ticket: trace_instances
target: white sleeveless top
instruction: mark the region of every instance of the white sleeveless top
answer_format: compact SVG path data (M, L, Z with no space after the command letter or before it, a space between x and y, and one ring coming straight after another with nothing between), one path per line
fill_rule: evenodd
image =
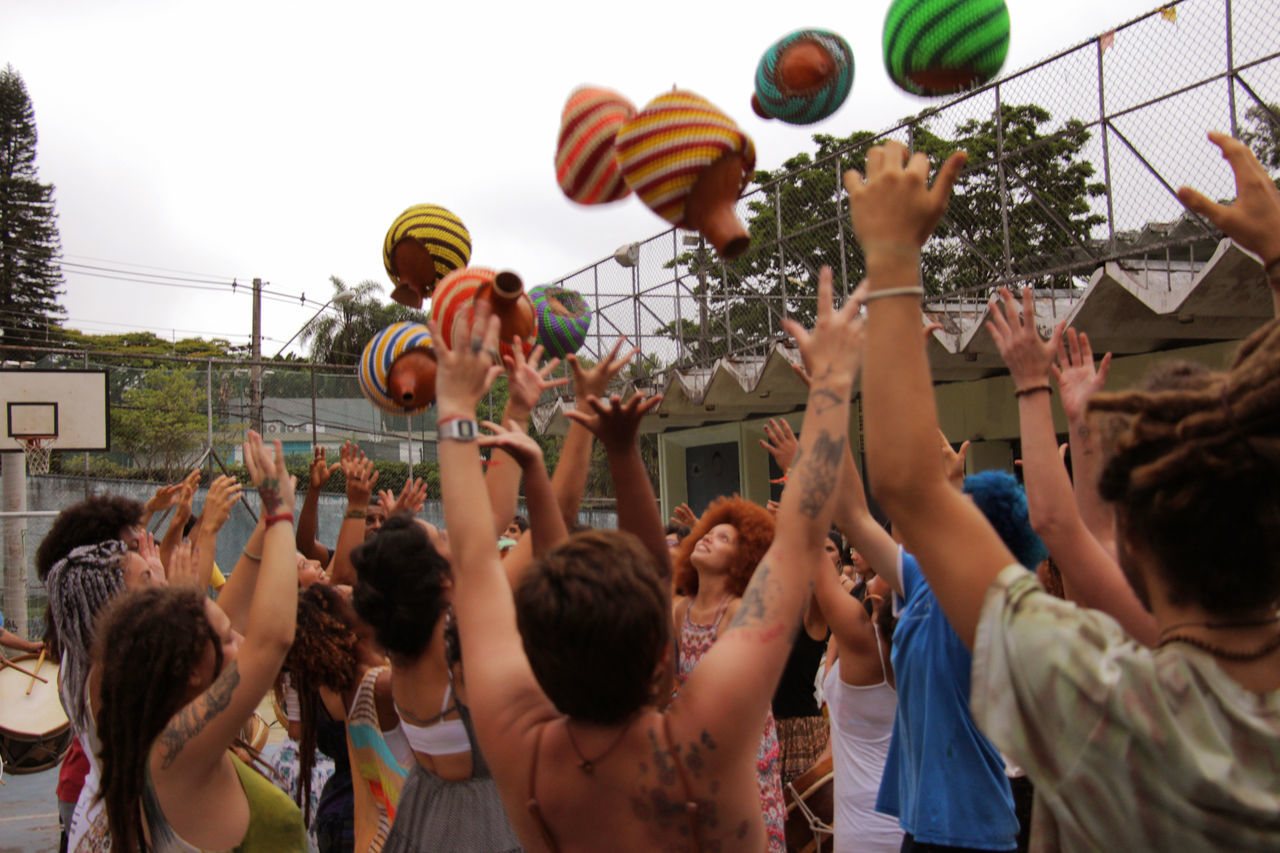
M874 810L890 745L897 702L896 691L888 682L881 652L882 682L868 686L849 685L840 680L838 660L829 668L824 679L824 688L830 715L835 792L834 853L871 852L898 853L904 836L896 818ZM876 634L877 648L880 652L879 628L873 624Z

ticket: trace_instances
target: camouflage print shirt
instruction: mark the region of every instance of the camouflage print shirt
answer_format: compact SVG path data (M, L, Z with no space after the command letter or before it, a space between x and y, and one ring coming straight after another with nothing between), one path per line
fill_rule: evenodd
M1037 805L1047 807L1049 821L1036 817L1031 849L1102 850L1280 850L1280 690L1259 694L1248 691L1226 674L1209 654L1179 643L1154 651L1133 641L1112 617L1055 598L1044 592L1034 575L1017 565L1005 568L987 591L973 651L971 707L978 724L1007 757L1023 767L1036 785Z

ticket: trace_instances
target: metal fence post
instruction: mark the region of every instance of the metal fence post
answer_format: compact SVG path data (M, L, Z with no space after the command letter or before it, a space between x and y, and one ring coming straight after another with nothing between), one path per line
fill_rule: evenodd
M1004 153L1003 116L1001 93L1000 85L996 85L995 90L997 160L1004 260L1004 273L1007 279L1012 277L1012 258L1008 211L1008 192Z
M1104 178L1108 233L1108 249L1113 253L1115 249L1115 224L1112 197L1112 186L1109 153L1108 120L1105 99L1105 78L1103 57L1104 53L1101 38L1095 41L1097 59L1099 116L1103 153Z
M211 358L207 361L206 370L206 400L207 434L208 447L210 451L208 455L208 462L210 474L210 481L212 483L214 459L214 421L212 401L212 372L213 362Z
M841 163L838 155L833 162L835 177L835 202L838 242L840 262L840 272L841 294L842 299L847 298L849 292L844 217L842 207L842 196L840 190L842 183Z
M1226 40L1228 72L1225 82L1227 86L1231 128L1231 134L1235 139L1239 137L1235 92L1236 71L1234 57L1234 33L1232 5L1232 0L1225 0L1226 30Z

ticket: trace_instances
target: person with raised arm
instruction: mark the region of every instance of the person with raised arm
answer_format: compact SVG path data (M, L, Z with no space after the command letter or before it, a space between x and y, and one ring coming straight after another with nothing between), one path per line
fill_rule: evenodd
M273 454L251 430L245 445L246 463L261 500L266 523L261 563L245 636L233 630L226 615L193 586L145 589L120 597L103 617L95 637L92 695L103 768L101 797L109 826L112 850L122 853L151 848L161 853L196 850L304 851L306 843L300 812L285 794L233 755L231 748L242 727L270 689L293 640L296 614L297 582L293 556L293 488L279 440ZM190 558L187 548L175 549L175 560Z
M1035 326L1034 297L1030 289L1023 290L1021 309L1009 289L1001 288L999 306L993 301L987 326L1009 370L1018 403L1024 479L1032 526L1045 543L1063 577L1065 589L1074 602L1109 613L1139 642L1152 647L1158 640L1154 619L1129 586L1118 563L1086 527L1059 452L1052 418L1050 376L1064 335L1065 321L1059 322L1048 341L1043 340Z
M1280 477L1280 323L1273 320L1245 341L1232 368L1193 388L1096 395L1090 408L1119 416L1101 478L1102 496L1115 504L1122 569L1155 618L1159 640L1154 650L1135 642L1111 616L1051 597L1020 564L976 507L953 490L927 457L937 417L925 352L920 340L919 251L940 219L965 156L953 154L930 187L928 158L891 141L867 154L867 174L846 173L854 231L866 254L870 284L863 398L873 492L914 554L955 632L973 651L971 705L978 724L1032 780L1054 823L1051 839L1037 819L1031 845L1093 849L1264 850L1280 846L1280 795L1274 769L1280 751L1280 616ZM1280 196L1243 145L1218 136L1241 189L1236 206L1214 209L1224 230L1273 264L1280 259L1280 225ZM1206 566L1218 567L1212 583L1205 583ZM1183 200L1203 199L1184 190Z
M336 584L354 585L356 578L350 555L353 549L371 538L385 524L386 512L379 501L371 501L379 474L374 465L358 448L352 445L351 450L341 458L340 465L346 481L347 506L328 568L330 582Z
M469 338L459 335L454 350L438 345L437 401L444 438L440 446L443 500L455 562L454 598L476 730L520 840L530 851L762 849L766 841L754 764L762 723L811 590L811 573L821 558L846 430L856 363L857 301L836 312L832 306L830 270L820 278L817 326L812 334L788 324L816 368L800 451L781 502L777 536L748 587L733 621L664 712L673 670L669 592L657 558L632 535L598 530L573 536L525 571L513 596L498 561L492 518L473 509L485 493L474 427L475 408L498 371L484 353L496 345L497 327L480 309Z

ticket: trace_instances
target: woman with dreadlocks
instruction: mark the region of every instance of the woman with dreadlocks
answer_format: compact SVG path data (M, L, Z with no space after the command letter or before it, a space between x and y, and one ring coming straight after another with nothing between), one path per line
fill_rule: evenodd
M264 528L261 559L243 637L231 627L230 619L197 588L152 588L121 597L104 616L95 639L92 682L103 775L101 797L108 820L113 851L124 853L152 849L162 853L186 853L193 850L300 851L307 849L300 812L284 793L233 755L230 749L241 728L270 689L294 638L298 581L293 554L294 487L278 440L272 453L252 430L244 446L246 463L261 499Z
M866 257L867 338L862 392L873 493L916 558L945 615L973 655L971 703L974 720L1009 759L1026 769L1053 827L1037 817L1031 846L1076 849L1276 850L1280 845L1280 794L1275 769L1280 759L1280 403L1280 321L1273 320L1244 342L1232 367L1193 387L1096 395L1090 409L1115 418L1099 491L1114 506L1119 564L1155 620L1155 649L1137 643L1112 616L1054 598L1021 566L975 505L951 487L934 460L938 418L921 331L919 250L942 217L965 155L948 158L930 189L928 157L891 141L867 153L867 175L846 172L853 227ZM1273 290L1280 295L1280 192L1246 146L1226 136L1213 135L1236 174L1238 201L1226 207L1184 188L1181 199L1263 260ZM1049 393L1047 386L1019 389L1022 394Z

